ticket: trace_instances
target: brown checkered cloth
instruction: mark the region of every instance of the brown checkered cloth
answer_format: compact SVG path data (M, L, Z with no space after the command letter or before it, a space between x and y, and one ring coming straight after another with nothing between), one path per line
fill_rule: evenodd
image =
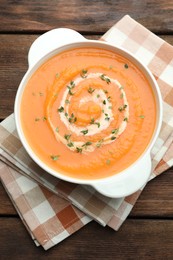
M94 219L104 226L108 225L116 231L128 216L142 190L142 189L128 197L124 198L114 199L106 197L98 193L92 188L88 186L69 183L60 180L48 174L41 169L33 162L25 151L17 135L13 114L1 123L0 128L0 174L1 180L6 190L22 220L37 245L42 245L44 249L48 249L61 241ZM100 39L124 48L131 52L145 64L150 69L157 81L160 88L163 99L163 122L160 134L152 150L152 162L153 170L151 175L151 179L155 177L173 165L173 160L172 156L173 152L173 47L152 33L128 16L125 16Z

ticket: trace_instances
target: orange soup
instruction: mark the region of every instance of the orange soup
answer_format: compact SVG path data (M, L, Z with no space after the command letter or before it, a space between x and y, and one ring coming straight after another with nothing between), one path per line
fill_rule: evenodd
M56 55L41 65L29 80L23 94L21 104L21 121L24 134L34 153L46 164L54 170L60 173L74 178L85 179L96 179L108 177L123 170L132 164L144 152L152 137L156 121L156 104L153 92L147 80L139 69L131 62L125 58L111 51L97 48L83 47L68 50Z

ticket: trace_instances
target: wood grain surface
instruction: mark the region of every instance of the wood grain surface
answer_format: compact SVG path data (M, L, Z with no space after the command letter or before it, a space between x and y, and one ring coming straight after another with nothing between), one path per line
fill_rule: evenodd
M84 33L102 33L109 29L113 24L125 15L128 14L152 31L159 32L165 32L173 33L173 15L172 17L173 4L172 0L157 0L147 1L135 0L131 1L127 0L120 1L112 0L73 0L69 1L59 0L53 0L49 1L45 0L40 1L30 0L31 1L24 0L20 1L0 0L1 11L0 26L0 30L3 32L37 32L35 31L43 32L43 31L58 27L69 27Z
M162 260L173 259L173 167L149 183L142 193L130 215L118 232L116 232L107 227L104 228L94 221L89 224L58 245L46 252L40 247L36 247L25 228L11 202L2 185L0 183L0 196L1 200L0 209L0 225L1 229L0 244L0 259L60 259L82 259L93 259L130 260L142 259L149 260ZM62 0L34 0L28 1L6 0L0 0L0 120L2 120L13 112L14 100L18 86L23 76L27 69L27 54L30 46L37 37L44 32L51 29L61 27L66 27L74 29L80 32L88 39L97 39L111 27L116 22L126 14L130 15L139 22L152 31L171 44L173 44L173 0L156 0L148 1L134 0L130 1L126 0L122 1L116 0L95 0L91 1L77 0L66 1Z
M105 228L103 233L103 228L95 222L93 222L86 226L58 245L46 252L41 248L34 246L32 241L20 220L15 218L0 218L1 234L0 238L1 250L1 254L3 254L3 260L10 259L10 256L13 256L13 259L47 259L68 260L66 259L74 260L78 259L83 260L91 259L95 260L99 259L112 260L116 259L125 260L148 259L151 260L164 259L162 260L172 259L173 254L172 239L173 222L169 220L137 219L128 219L117 233L109 228Z

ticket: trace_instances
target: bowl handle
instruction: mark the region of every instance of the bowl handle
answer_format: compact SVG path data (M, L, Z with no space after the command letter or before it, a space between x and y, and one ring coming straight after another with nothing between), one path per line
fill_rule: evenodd
M49 31L43 34L36 39L31 46L28 54L28 58L29 68L33 67L42 57L59 47L63 46L63 45L78 41L86 41L86 38L76 31L66 28L58 28Z
M151 158L149 153L148 153L128 169L128 179L125 172L120 173L121 177L117 175L115 179L113 177L106 181L101 181L93 185L92 186L100 193L108 197L114 198L118 198L127 196L135 192L144 186L147 182L150 176L151 172Z

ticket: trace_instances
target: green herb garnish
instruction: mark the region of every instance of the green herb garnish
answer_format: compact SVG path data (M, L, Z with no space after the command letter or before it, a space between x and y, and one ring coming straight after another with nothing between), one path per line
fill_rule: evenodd
M77 154L78 153L82 153L82 148L76 147Z
M124 64L124 68L127 69L129 68L128 64Z
M68 92L70 96L71 95L75 95L74 94L71 90L70 88Z
M85 135L88 133L88 129L85 130L79 131Z
M115 140L116 138L117 137L113 136L112 135L111 140Z
M88 71L84 69L83 68L80 74L82 78L86 78L88 76L86 75Z
M90 122L90 124L94 124L98 126L98 129L100 127L100 123L99 122L95 122L95 119L93 117ZM81 130L81 132L82 132L82 131Z
M104 82L105 80L108 85L111 81L110 78L106 77L105 73L104 75L103 73L100 77Z
M73 87L74 89L75 85L74 81L70 81L70 85L72 89Z
M97 148L99 148L102 144L104 140L105 139L101 139L101 141L100 139L96 145Z
M117 109L121 112L127 108L127 105L126 104L122 106Z
M94 124L95 123L95 119L93 117L90 122L90 124Z
M69 135L65 134L64 137L68 142L69 138L70 140L71 134Z
M90 88L89 86L88 93L92 94L95 90L95 88L94 90L91 86Z
M72 112L71 117L70 116L68 120L70 123L74 123L78 120L77 119L74 115Z
M126 116L123 121L124 121L128 122L128 118Z
M138 116L143 119L146 117L143 115Z
M105 120L109 121L110 119L111 118L107 116L106 115Z
M106 161L107 166L108 164L109 166L111 162L108 158Z
M74 118L74 114L72 112L71 117L72 118Z
M70 83L70 87L68 84L67 89L68 87L69 91L68 93L71 95L74 95L74 92L73 94L71 90L75 87L75 85L74 81L71 81Z
M60 111L60 113L64 111L64 107L61 106L58 110L59 113Z
M65 100L65 103L68 104L71 102L69 100Z
M75 145L73 144L75 143L71 142L67 144L67 146L72 147Z
M113 134L117 134L119 132L119 128L115 128L117 129L113 129L111 133Z
M103 100L103 104L106 105L106 100Z
M111 96L110 95L107 99L109 103L110 102Z
M59 131L59 128L57 126L55 130L58 134Z
M100 122L95 122L94 124L98 126L99 129L100 127Z
M60 156L58 155L52 155L50 156L53 161L57 161L58 160Z
M87 148L86 147L91 145L93 143L89 141L86 142L86 143L81 146L83 147Z
M36 123L37 122L40 121L40 118L35 118Z

